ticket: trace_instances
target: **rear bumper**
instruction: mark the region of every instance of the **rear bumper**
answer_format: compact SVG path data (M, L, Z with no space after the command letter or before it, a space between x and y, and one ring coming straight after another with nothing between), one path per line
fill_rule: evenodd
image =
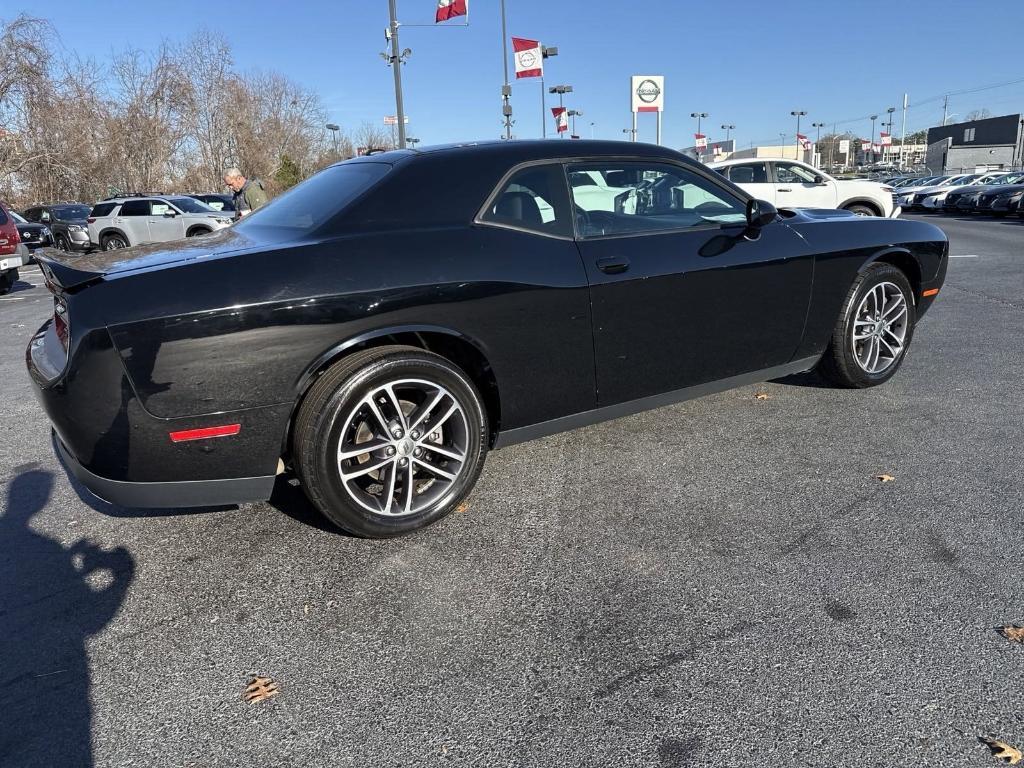
M270 498L275 481L275 475L257 477L203 480L158 482L133 482L113 480L96 475L84 467L72 454L57 434L53 432L55 449L66 469L78 479L89 491L102 500L124 507L164 508L218 506L266 500Z

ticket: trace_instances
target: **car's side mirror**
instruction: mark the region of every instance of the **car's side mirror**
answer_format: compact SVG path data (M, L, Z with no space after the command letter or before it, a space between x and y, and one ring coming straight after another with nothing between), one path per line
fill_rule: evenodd
M168 210L163 214L165 218L174 218L177 214L177 212L173 210Z
M776 219L777 215L777 209L770 203L763 200L751 199L747 202L746 209L746 219L749 227L758 229L770 223Z
M824 177L819 174L816 174L813 180L815 184L823 184L826 182L825 181Z

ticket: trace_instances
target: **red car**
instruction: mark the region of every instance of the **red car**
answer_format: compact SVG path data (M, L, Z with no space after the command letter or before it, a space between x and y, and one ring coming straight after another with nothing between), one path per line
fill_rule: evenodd
M18 269L23 263L23 259L20 253L20 237L13 217L9 208L0 200L0 295L7 293L18 279Z

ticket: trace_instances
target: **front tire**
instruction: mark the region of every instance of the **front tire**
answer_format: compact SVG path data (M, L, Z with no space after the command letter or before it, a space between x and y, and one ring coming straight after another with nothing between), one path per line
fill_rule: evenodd
M872 207L862 204L852 204L844 209L859 216L863 216L874 217L879 215Z
M19 278L19 274L17 269L12 269L0 275L0 295L4 295L8 293Z
M185 237L192 237L210 234L211 230L207 228L203 227L196 227L188 232Z
M853 283L833 331L829 345L817 368L822 375L836 385L851 388L865 388L879 385L889 380L900 367L912 340L916 318L913 290L904 273L890 264L876 262L865 268Z
M58 234L55 238L55 247L62 252L66 252L70 251L70 246L67 238L63 235Z
M444 358L413 347L387 346L355 353L326 371L303 400L296 417L292 447L296 472L307 497L330 521L352 534L370 538L388 538L416 530L443 518L469 494L482 469L488 447L488 423L479 393L465 373Z

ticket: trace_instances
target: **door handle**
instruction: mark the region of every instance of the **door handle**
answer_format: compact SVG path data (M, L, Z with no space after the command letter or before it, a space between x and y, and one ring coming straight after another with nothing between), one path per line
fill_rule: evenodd
M778 188L777 191L780 192L790 192L793 190L790 188Z
M599 270L607 274L618 274L628 270L630 262L626 257L605 257L597 260L596 264Z

